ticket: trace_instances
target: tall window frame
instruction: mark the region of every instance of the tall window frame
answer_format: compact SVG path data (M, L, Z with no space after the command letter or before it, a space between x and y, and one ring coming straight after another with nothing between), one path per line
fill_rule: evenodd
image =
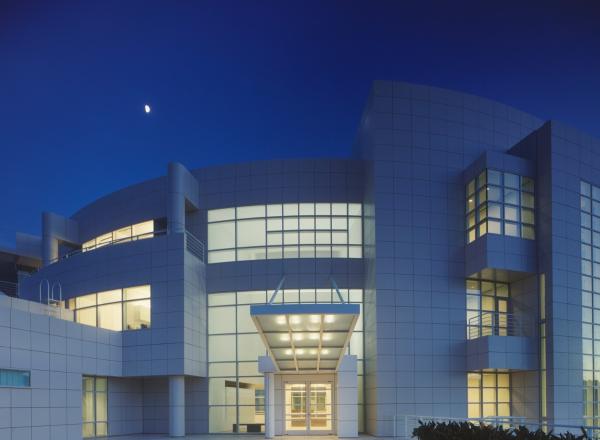
M479 337L492 335L507 336L509 329L509 323L508 314L512 312L512 304L509 284L501 282L475 279L466 279L466 301L467 339L474 339Z
M467 386L468 418L478 419L483 418L508 418L511 414L511 374L507 372L467 372Z
M82 376L82 438L102 437L108 435L108 380L106 377L92 376Z

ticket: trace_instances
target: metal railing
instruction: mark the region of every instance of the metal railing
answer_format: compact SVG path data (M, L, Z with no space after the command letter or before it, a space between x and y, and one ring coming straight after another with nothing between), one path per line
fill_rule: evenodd
M18 283L6 281L1 281L0 279L0 291L10 296L18 296Z
M522 426L534 431L540 429L547 431L553 430L555 434L560 433L570 432L577 435L581 434L581 430L585 431L589 439L600 439L600 426L569 425L563 424L554 424L546 422L541 422L536 419L530 419L523 417L497 417L475 418L463 418L441 417L409 415L395 415L393 418L393 435L394 439L409 440L413 438L413 430L419 426L419 422L424 423L433 422L440 423L459 422L457 423L465 422L477 425L481 424L485 425L498 426L505 428L517 428Z
M67 259L79 254L96 250L97 249L135 241L152 238L159 236L166 235L168 230L159 230L151 233L146 233L111 241L101 245L97 245L91 248L76 249L65 254L55 259L51 260L51 264ZM185 233L185 239L186 249L202 261L205 262L205 244L187 230Z
M104 244L98 245L91 247L73 250L55 259L51 260L51 264L62 260L67 259L79 254L92 251L97 249L130 242L145 239L153 238L159 236L164 235L168 232L165 230L158 230L150 233L146 233L124 238L111 241Z
M486 336L531 336L531 322L515 315L511 313L493 312L482 312L482 313L469 319L467 324L468 328L468 339L474 339Z
M203 262L205 262L205 247L203 242L201 241L189 231L185 231L185 239L186 249L192 254L198 258Z

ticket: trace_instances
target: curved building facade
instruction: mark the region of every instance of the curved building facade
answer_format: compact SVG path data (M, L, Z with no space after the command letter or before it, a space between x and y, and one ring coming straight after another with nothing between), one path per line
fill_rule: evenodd
M195 169L171 162L164 176L128 187L90 203L69 217L43 212L41 237L18 235L16 250L1 250L3 275L14 289L0 299L0 330L7 335L0 350L0 402L11 409L9 421L0 427L1 438L73 438L142 433L199 433L264 432L266 436L322 433L354 438L362 432L380 436L404 436L419 418L514 420L565 430L578 425L599 426L596 309L600 220L600 142L554 121L544 121L502 104L452 91L406 83L377 81L373 85L348 158L264 161Z

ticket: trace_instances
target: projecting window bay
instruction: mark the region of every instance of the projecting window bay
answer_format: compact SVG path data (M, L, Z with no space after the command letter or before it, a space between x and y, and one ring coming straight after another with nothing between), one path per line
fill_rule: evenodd
M478 177L470 181L466 187L466 218L467 242L470 243L487 234L494 234L518 237L535 240L535 216L534 179L514 174L489 169L480 173Z

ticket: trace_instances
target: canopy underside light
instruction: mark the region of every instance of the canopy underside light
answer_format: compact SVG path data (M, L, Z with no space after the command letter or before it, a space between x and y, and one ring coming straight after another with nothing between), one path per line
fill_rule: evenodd
M252 305L250 311L253 320L270 355L280 371L296 372L301 371L335 371L342 357L345 353L349 341L360 313L360 306L356 304L347 304L286 304Z

